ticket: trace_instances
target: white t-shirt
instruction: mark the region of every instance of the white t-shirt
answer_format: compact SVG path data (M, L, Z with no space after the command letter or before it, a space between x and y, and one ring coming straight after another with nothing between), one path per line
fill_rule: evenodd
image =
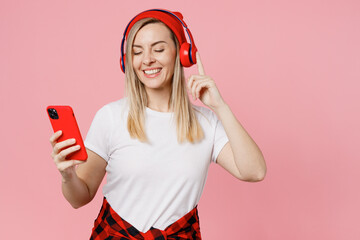
M215 162L217 157L224 145L228 142L228 138L222 125L213 111L205 107L193 105L197 116L205 136L202 141L194 144L187 142L181 144L177 143L176 125L171 121L172 112L159 112L146 107L145 130L150 143L143 143L136 139L131 138L127 129L127 121L128 109L127 97L107 104L97 111L89 130L85 142L85 146L99 155L107 162L107 181L103 188L103 193L112 208L124 219L135 227L138 231L146 232L152 227L163 230L193 209L198 203L204 188L210 163Z

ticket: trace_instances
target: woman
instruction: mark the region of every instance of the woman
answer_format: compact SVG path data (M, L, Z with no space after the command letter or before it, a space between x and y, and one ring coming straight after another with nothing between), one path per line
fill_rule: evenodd
M106 172L108 180L103 189L104 201L92 232L91 239L201 239L197 206L205 184L209 165L213 162L217 163L239 180L248 181L261 181L266 175L266 165L261 151L237 120L221 96L212 78L206 75L190 32L186 30L192 43L187 44L183 28L185 24L180 13L153 9L138 14L129 24L125 31L126 43L126 55L122 52L122 69L126 75L126 97L105 105L96 114L86 137L85 144L88 155L87 161L65 160L67 155L80 149L72 139L56 142L62 132L56 132L50 139L53 149L52 157L62 176L62 190L65 197L74 208L78 208L90 202L94 197ZM185 82L183 67L197 63L199 75L193 75ZM194 99L199 99L210 109L191 104L187 93L187 89Z

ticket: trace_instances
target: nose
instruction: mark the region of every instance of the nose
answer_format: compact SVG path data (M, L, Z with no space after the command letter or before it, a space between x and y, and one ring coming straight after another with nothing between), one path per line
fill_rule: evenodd
M146 50L148 51L144 51L143 60L143 64L146 65L150 65L155 62L155 60L151 52L152 51Z

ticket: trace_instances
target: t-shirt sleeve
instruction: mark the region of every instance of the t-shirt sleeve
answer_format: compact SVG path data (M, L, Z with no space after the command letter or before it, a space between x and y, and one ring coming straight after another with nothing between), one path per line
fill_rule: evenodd
M219 154L224 146L229 140L224 128L221 122L218 118L215 113L213 113L215 121L215 125L214 142L213 150L211 158L212 162L216 163L216 160Z
M103 158L107 163L109 159L109 154L111 135L113 123L112 121L111 110L109 106L105 105L97 111L91 124L89 129L84 143L85 147L94 152Z

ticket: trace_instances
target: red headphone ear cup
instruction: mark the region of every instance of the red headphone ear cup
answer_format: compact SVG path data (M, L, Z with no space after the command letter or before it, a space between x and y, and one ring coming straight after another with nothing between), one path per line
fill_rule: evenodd
M125 64L126 54L124 54L123 58L120 58L120 66L121 70L125 73Z
M189 53L190 48L190 44L186 42L181 45L179 55L180 53L180 58L181 64L185 67L189 67L193 65L190 60L190 51Z
M196 64L197 62L196 54L197 50L197 48L193 46L191 50L191 59L193 64Z

